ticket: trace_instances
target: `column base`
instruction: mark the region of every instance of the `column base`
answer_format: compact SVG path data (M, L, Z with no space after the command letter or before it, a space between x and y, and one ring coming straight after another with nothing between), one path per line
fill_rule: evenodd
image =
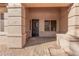
M22 48L22 36L18 37L20 36L16 36L14 37L12 36L8 36L8 48Z

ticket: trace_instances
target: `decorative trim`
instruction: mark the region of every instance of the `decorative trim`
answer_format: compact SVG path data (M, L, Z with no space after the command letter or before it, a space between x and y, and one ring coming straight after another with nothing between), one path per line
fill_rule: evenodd
M79 15L72 15L74 16L69 16L68 19L76 16L79 16Z
M79 25L67 25L70 26L77 26L78 28Z
M1 36L6 36L5 33L4 35L0 35Z
M17 9L21 8L20 9L23 7L6 7L9 9L14 9L19 8Z
M24 26L22 25L7 25L10 26Z
M6 36L9 37L23 37L21 36Z
M72 8L72 5L70 9L73 9L79 7L79 6L73 6Z
M0 36L6 36L6 33L4 32L0 32Z
M21 16L7 16L10 17L23 17Z

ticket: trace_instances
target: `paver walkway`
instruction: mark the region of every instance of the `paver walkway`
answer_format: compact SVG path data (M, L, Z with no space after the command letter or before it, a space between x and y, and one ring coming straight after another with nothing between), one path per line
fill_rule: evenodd
M64 50L60 49L56 44L56 38L47 38L33 37L35 38L31 38L28 40L26 45L25 48L19 49L10 49L3 47L0 48L0 55L1 55L4 56L2 55L6 56L8 55L9 56L63 56L63 55L67 56L68 54L65 53Z

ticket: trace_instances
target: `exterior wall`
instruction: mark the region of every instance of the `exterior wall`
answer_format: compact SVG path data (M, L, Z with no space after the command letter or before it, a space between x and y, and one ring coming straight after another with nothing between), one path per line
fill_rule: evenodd
M30 17L30 12L28 8L26 8L26 32L28 36L27 37L28 39L31 35L31 30L30 25L31 27L31 23L30 20L31 22Z
M27 36L26 31L26 21L25 23L26 15L25 17L26 13L24 12L26 12L24 7L22 7L22 22L21 20L22 24L22 41L23 47L26 43L26 34Z
M60 33L58 34L57 32L57 45L61 47L63 49L69 52L70 51L69 46L69 41L66 39L68 39L68 35L65 34L68 32L68 8L61 8L60 11L60 16L61 14L60 21L60 25L59 30L60 28Z
M8 46L10 48L22 48L26 43L26 39L28 39L31 35L31 31L30 27L31 25L30 21L33 19L39 19L39 34L42 38L42 36L45 37L43 36L48 37L46 36L50 37L48 36L52 37L56 35L56 32L58 33L60 31L61 32L65 32L66 30L64 29L68 28L66 26L66 20L65 16L62 16L66 14L66 9L65 8L59 9L61 8L26 8L22 6L20 5L22 4L8 4L7 8L7 12L3 13L5 14L4 27L5 32L1 32L0 35L0 40L1 38L0 42L2 42L0 44L4 44ZM57 31L55 32L51 31L44 31L44 21L46 20L56 20L57 22ZM4 10L6 10L5 7ZM64 25L61 24L62 22L63 24ZM2 13L1 9L0 10ZM60 11L61 9L61 13ZM65 12L65 13L64 13L62 12Z
M46 33L44 31L44 27L41 27L42 25L41 26L42 22L46 19L51 20L57 20L60 18L57 18L59 14L59 12L56 8L55 10L51 9L52 10L49 9L44 12L44 10L46 9L42 9L41 11L42 12L40 13L45 12L43 14L45 16L42 17L42 13L41 16L39 12L41 12L37 9L33 10L35 9L31 10L29 10L29 9L24 7L22 8L21 9L21 4L8 4L7 8L7 12L5 13L4 14L5 19L4 22L4 29L6 31L2 33L1 31L0 36L0 40L1 38L0 42L2 42L0 44L6 45L10 48L20 48L24 46L26 42L26 38L27 38L31 35L30 31L31 33L30 26L30 19L32 19L33 16L33 19L35 15L35 18L37 18L37 15L39 17L41 21L40 20L40 29L39 27L40 31L40 35L43 34L42 36L44 36ZM47 32L47 37L49 35L53 36L52 35L54 34L51 34L55 32L50 33L52 32ZM31 11L30 13L28 12ZM36 16L35 14L36 12ZM32 17L30 17L31 15ZM47 15L47 19L46 17ZM34 13L34 16L33 15ZM43 24L44 26L44 23Z
M39 36L42 37L42 36L45 37L52 37L56 35L56 32L52 31L45 31L44 28L45 28L44 25L45 25L44 21L47 20L56 20L57 22L57 33L59 29L58 26L59 28L59 9L57 8L30 8L29 12L30 10L30 17L31 21L33 19L39 19Z
M65 34L57 34L57 44L61 46L60 47L67 51L72 50L74 54L75 55L79 55L79 5L77 2L76 4L72 4L69 8L70 9L64 8L60 8L62 9L56 8L29 8L31 9L23 7L22 8L21 4L8 4L7 8L7 12L4 13L5 18L4 19L4 32L0 32L0 45L6 45L10 48L21 48L25 45L26 41L27 38L30 37L31 33L29 32L31 32L30 25L31 23L29 22L33 19L39 19L39 31L40 29L39 34L41 36L47 36L45 37L49 36L53 37L53 35L57 33L50 31L46 32L48 31L44 31L44 21L47 20L57 20L57 32L63 33ZM1 10L0 8L0 12L4 12Z
M68 8L61 8L60 10L60 14L61 16L59 21L60 23L60 27L59 28L61 33L67 33L68 29L68 10L67 12Z
M60 21L60 33L58 34L57 32L57 45L61 47L61 49L63 49L67 52L71 54L71 51L69 45L70 47L70 41L69 43L68 39L73 39L68 36L70 35L66 35L68 31L68 8L61 8L61 11L60 16L61 14Z
M22 26L23 24L22 29L23 40L22 44L23 42L23 47L26 43L26 39L27 41L30 36L31 31L30 28L30 24L29 13L29 9L24 7L22 7Z
M27 25L29 24L26 24L30 22L26 22L29 20L27 18L29 17L25 14L29 14L25 12L29 12L27 11L26 11L25 7L22 7L21 4L17 4L11 3L12 4L8 4L7 9L7 10L4 14L4 18L5 16L4 21L4 32L0 32L0 45L5 45L10 48L21 48L25 45L26 41L27 36L28 38L28 34L27 31L28 33L27 29L28 31ZM0 8L0 10L1 10L1 9ZM3 9L2 8L2 10L3 10Z

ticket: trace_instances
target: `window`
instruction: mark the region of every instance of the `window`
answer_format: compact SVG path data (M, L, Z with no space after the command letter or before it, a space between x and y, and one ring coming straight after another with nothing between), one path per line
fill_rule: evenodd
M56 20L52 20L51 23L51 31L56 31Z
M45 31L50 31L50 21L46 20L45 23Z
M56 20L45 20L45 31L56 31Z
M2 13L0 13L0 31L3 32L4 32L4 14Z

